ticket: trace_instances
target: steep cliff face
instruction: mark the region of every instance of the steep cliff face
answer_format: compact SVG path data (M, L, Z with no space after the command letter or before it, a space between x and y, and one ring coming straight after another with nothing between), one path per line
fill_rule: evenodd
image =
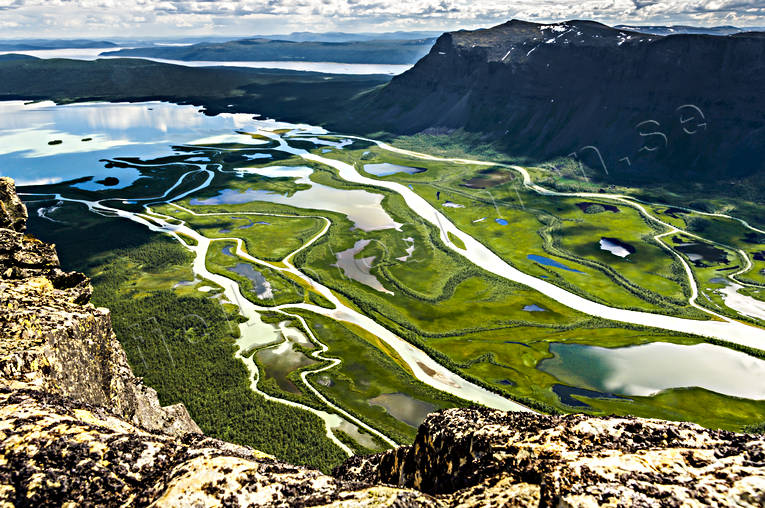
M415 444L373 456L351 458L331 476L281 462L256 450L203 436L182 406L161 407L154 392L133 376L110 326L108 311L87 304L91 289L85 276L60 270L54 248L24 234L26 211L16 196L12 181L0 177L0 503L19 506L59 506L71 503L89 506L388 506L392 507L499 506L705 506L765 506L765 436L705 430L695 425L626 418L553 417L460 408L430 415L420 429Z
M95 308L87 303L93 290L84 274L61 271L54 247L25 234L26 210L16 195L12 179L0 178L0 307L0 376L10 388L32 389L73 398L86 403L110 408L114 413L146 429L177 435L200 431L182 405L161 408L155 392L133 376L125 355L112 330L108 310Z
M616 29L587 20L545 25L514 20L490 29L452 32L442 35L429 53L409 71L393 79L389 85L365 98L366 117L379 129L402 134L421 132L450 132L456 128L479 134L513 154L545 159L573 154L595 168L603 178L657 181L677 179L690 174L698 180L747 176L765 171L763 137L765 133L765 39L752 32L727 36L692 35L658 36Z

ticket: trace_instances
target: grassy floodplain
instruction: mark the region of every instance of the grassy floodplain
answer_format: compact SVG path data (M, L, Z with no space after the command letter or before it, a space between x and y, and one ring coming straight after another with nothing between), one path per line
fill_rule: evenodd
M525 323L499 328L492 340L477 340L462 330L449 339L430 340L424 339L426 346L435 348L436 354L450 359L467 376L494 384L494 388L518 396L542 400L562 410L571 410L560 403L550 389L555 380L534 368L542 358L551 356L547 350L549 343L559 341L615 347L658 341L686 344L698 343L700 339L648 330L630 331L619 325L598 323L595 329L589 329L587 322L574 324L567 330L545 328L534 322L540 318L527 318ZM646 248L645 256L634 256L638 261L629 260L626 271L621 264L618 272L632 276L639 290L633 292L644 296L651 293L640 293L641 270L635 267L638 263L647 264L652 271L647 277L662 293L673 290L681 294L674 299L684 311L681 315L703 318L708 317L685 304L688 296L687 282L681 275L680 266L673 255L662 247L653 237L660 232L634 210L626 206L619 206L619 212L598 211L597 216L617 217L620 221L604 219L593 228L588 228L581 217L589 215L575 205L583 200L563 198L563 204L569 204L568 217L575 235L564 235L560 245L571 245L585 251L558 260L568 266L582 271L591 268L592 264L578 264L569 260L587 256L596 261L610 261L611 253L594 248L582 239L620 234L619 239L629 240L640 249ZM701 391L693 390L687 391L669 390L652 397L634 397L631 403L601 399L589 409L598 412L630 413L648 416L657 410L671 418L701 421L708 425L740 429L740 420L755 421L763 417L763 404L705 392L703 399L717 398L720 405L697 404L692 401ZM362 147L356 157L365 163L382 161L397 164L432 168L430 161L406 159L386 153L382 158L374 148ZM423 178L424 173L413 175L401 173L386 178L399 180L417 190L419 184L423 196L431 195L431 203L438 203L437 190L417 183L416 178ZM400 264L392 268L381 262L378 269L380 280L396 281L389 275L406 269ZM410 278L397 286L416 287L422 283L421 270L412 270ZM412 312L414 304L396 305L409 311L403 322L418 323ZM446 322L438 320L439 311L430 309L422 316L430 316L440 328ZM530 344L535 344L541 356L530 356L527 350L518 352ZM670 411L666 405L667 400L677 400L682 409ZM331 154L345 160L355 161L346 152L335 151ZM473 316L474 321L485 323L488 313L481 309L480 319ZM549 277L556 271L541 266L541 274ZM376 247L371 243L367 251L361 251L359 257L373 253ZM509 353L508 342L520 342L513 353ZM447 214L463 213L464 208L446 209ZM637 230L630 237L625 235L630 226ZM438 263L440 274L448 274L442 263ZM483 217L483 213L475 213L469 222ZM455 221L461 227L468 222L457 217ZM484 294L471 288L470 293L473 297ZM496 215L502 215L505 210L498 207L494 209ZM440 201L455 195L443 192ZM524 380L516 385L512 379L524 376ZM466 178L464 170L460 175L463 181L477 177ZM380 320L392 314L380 312ZM393 198L385 202L390 207L395 202ZM377 298L391 299L389 296L373 295ZM658 311L659 304L647 309ZM395 327L391 319L386 319L389 326ZM460 204L456 196L451 202ZM475 311L476 300L474 300L471 308ZM613 306L613 300L603 300ZM665 272L657 273L663 265ZM421 332L416 340L423 340ZM467 345L475 341L475 348ZM499 351L503 361L497 360ZM731 408L740 406L741 412ZM522 326L530 321L533 326ZM495 229L504 227L496 223ZM525 198L516 196L519 202ZM450 326L456 320L449 319ZM575 398L587 399L575 394ZM396 286L385 284L389 289ZM561 212L562 204L556 211ZM486 175L476 175L481 179ZM473 233L467 226L466 231ZM478 332L486 335L490 332Z
M425 161L371 147L363 150L336 152L337 156L349 161L363 160L363 164L385 162L407 166L426 166L429 170L416 174L397 173L383 178L409 185L462 229L484 243L507 261L526 273L547 278L553 283L593 300L613 306L704 319L704 315L686 304L690 291L682 268L674 256L651 238L662 232L630 206L616 205L615 210L589 214L577 204L593 203L591 199L542 196L523 188L516 172L506 168ZM601 249L599 243L600 238L615 238L636 247L636 251L624 259ZM554 268L529 259L529 255L546 257L576 271Z
M253 447L281 458L328 471L344 459L345 454L325 437L323 422L309 413L267 400L251 391L246 367L234 357L239 320L237 306L221 303L213 297L221 289L209 281L194 279L188 253L176 242L151 234L144 228L123 220L89 214L82 205L64 204L55 214L56 220L65 221L66 227L31 215L30 223L40 237L57 242L59 251L71 267L83 270L91 277L95 289L93 303L111 309L113 326L135 373L156 389L162 404L184 403L204 432L212 436ZM99 249L90 254L76 249L90 244L96 231L120 229L123 235L106 235L98 240ZM212 291L199 291L206 286Z
M382 294L354 281L344 280L342 284L331 280L338 277L337 272L331 274L332 270L328 270L326 274L321 273L322 267L331 266L334 255L341 250L353 245L358 236L341 241L341 237L347 236L347 234L337 235L337 229L330 229L329 242L337 241L336 247L332 245L325 248L326 249L324 261L308 265L313 274L323 275L321 278L322 282L335 288L363 310L366 306L363 301L373 297L375 303L368 308L383 308L383 311L377 311L374 315L390 327L397 330L403 335L409 334L409 338L415 341L422 340L421 330L417 327L415 333L411 333L413 328L412 323L418 324L416 315L421 315L424 322L427 315L429 328L423 327L426 332L432 333L439 328L443 333L445 322L453 326L454 320L454 312L450 313L449 318L442 320L438 318L439 314L438 310L431 308L423 308L420 312L416 312L421 302L398 303L389 312L382 301L393 298L391 296ZM395 276L391 277L390 273L394 274L398 271L405 271L413 266L406 263L395 263L391 266L384 262L377 260L388 259L404 254L407 243L396 238L385 240L384 235L399 236L395 233L382 231L373 235L367 234L362 236L378 238L379 242L371 242L367 248L357 254L357 258L366 257L375 257L374 265L370 271L377 274L378 280L382 281L385 287L393 290L403 288L410 289L431 290L430 299L439 296L437 291L431 291L435 288L442 288L446 286L443 274L448 274L450 270L444 270L444 261L438 263L441 276L433 279L424 278L422 273L432 273L426 267L418 264L415 269L411 270L412 276L403 283L399 280L397 286ZM396 215L393 210L399 211L395 204L397 197L392 195L384 200L386 208L396 216L396 220L407 223L400 236L409 237L416 234L416 225L423 226L415 220L413 224L406 221L404 206L401 215ZM696 343L698 339L685 338L653 332L642 335L641 340L633 339L635 344L644 341L664 341L684 343ZM484 379L489 376L480 370L488 370L484 367L476 367L476 365L491 364L484 355L483 359L472 358L465 360L464 364L470 363L476 374L465 369L462 372L477 379ZM466 349L460 333L466 330L460 330L456 332L460 346L456 344L443 346L443 358L447 361L457 348ZM326 184L348 185L333 179L332 172L324 171L312 178ZM721 417L711 417L706 421L730 427L737 426L733 418ZM506 388L505 379L495 375L493 377L496 384L495 388L509 393L513 388ZM603 342L598 331L588 333L589 337L581 342L596 344ZM516 327L513 333L526 338L535 335L526 328ZM643 408L633 408L632 411L650 414L651 397L649 397ZM323 245L320 241L312 251L305 255L306 260L311 260ZM556 398L549 390L550 381L548 384L548 393L543 397L556 406ZM483 294L474 287L468 286L467 294L474 298L476 294ZM396 316L396 310L400 311L406 308L406 314L401 320L389 316ZM436 254L427 254L438 256L438 250L427 247L423 251L430 250ZM624 334L623 329L614 326L616 334ZM356 294L359 289L365 293L363 297ZM415 243L426 235L420 233ZM438 356L440 351L432 349L433 354ZM420 346L428 346L427 342L420 342ZM544 390L533 393L538 397ZM558 403L558 407L565 410L566 408ZM483 344L481 351L486 352ZM340 287L347 283L347 288ZM552 339L552 334L546 335ZM717 397L728 398L714 394ZM407 322L410 326L402 325ZM630 344L629 340L623 345ZM475 285L475 280L470 283ZM535 320L541 319L535 316ZM756 420L759 416L753 416ZM444 329L449 330L448 326Z
M352 230L352 223L342 215L325 211L312 211L260 202L238 204L192 205L190 199L178 203L154 207L154 211L177 218L210 238L220 238L212 244L207 259L208 270L235 279L244 290L245 297L264 307L306 301L305 294L310 292L310 288L302 286L261 264L252 264L274 288L275 299L260 299L253 293L251 282L244 277L231 273L229 269L245 260L232 255L236 252L232 238L242 239L249 254L265 260L279 260L314 236L324 221L308 214L319 213L332 218L332 229ZM318 381L312 383L327 398L350 410L358 417L400 442L409 442L414 436L417 426L394 418L383 406L370 404L369 400L388 393L405 395L431 409L464 405L463 401L436 391L415 380L395 352L360 328L349 324L341 325L317 314L289 311L304 316L319 339L329 346L328 356L342 359L342 363L332 370L310 377ZM309 371L321 368L325 364L313 364L273 375L268 366L257 357L257 351L250 351L262 373L260 388L272 395L318 406L298 376L304 368ZM208 190L204 195L214 195L224 187L242 190L260 187L258 179L249 180L231 179ZM249 223L253 218L270 224L259 229L231 227L236 224ZM299 391L290 393L277 379L289 381ZM328 184L331 179L328 174L319 174L314 179ZM300 346L299 351L310 355L316 348ZM307 301L321 305L314 293L310 293ZM277 212L291 217L280 217L268 214ZM195 213L216 215L194 215L186 211L190 209ZM402 252L408 244L400 240ZM293 242L288 249L284 249L285 242ZM299 228L291 229L291 223L296 223ZM278 234L285 234L284 238L273 238ZM273 188L268 181L264 188ZM325 387L325 377L330 381ZM268 228L277 224L280 228Z
M561 381L539 368L540 362L552 357L551 344L582 344L616 348L653 342L696 344L700 339L606 321L578 313L535 291L480 270L443 244L435 228L412 213L399 195L381 189L352 185L338 178L333 169L276 153L271 146L211 146L201 149L214 165L221 165L209 187L172 205L154 205L152 210L181 221L213 241L206 261L209 270L238 281L246 297L262 307L285 305L281 314L263 312L266 319L301 329L297 316L305 319L308 329L328 349L324 356L341 360L335 367L317 357L317 343L290 343L287 355L296 361L286 366L272 357L269 346L247 352L257 364L263 392L316 407L326 407L304 382L301 373L322 396L398 442L410 442L415 431L412 413L467 404L415 380L399 356L374 336L350 324L288 306L303 302L328 306L308 285L282 272L284 258L314 238L316 242L293 257L297 268L331 289L343 302L371 317L467 379L540 410L630 414L696 421L708 426L736 429L765 420L765 404L698 389L669 389L652 396L609 399L573 394L586 408L567 405L553 390ZM427 168L425 172L382 177L409 185L457 224L521 270L606 304L700 319L709 317L687 305L689 290L677 258L652 237L663 232L634 209L604 200L541 196L523 189L516 175L491 164L472 166L426 161L390 154L362 142L330 151L301 140L312 152L351 161L363 172L363 164L382 162ZM132 329L114 325L135 370L159 391L163 403L184 402L205 431L215 436L251 445L285 459L326 469L343 458L340 450L324 437L321 421L305 412L267 401L248 390L245 366L233 358L236 327L214 327L190 347L180 340L172 347L174 366L162 356L161 341L144 350L131 341ZM222 324L237 322L236 308L214 301L220 290L208 281L195 280L179 246L157 250L143 227L112 218L93 216L82 205L66 204L54 217L77 225L68 230L39 219L43 238L59 242L63 258L89 252L80 265L95 277L98 304L111 306L116 320L149 317L157 308L168 309L161 330L178 330L184 312L198 307ZM263 190L291 196L309 187L290 178L266 178L241 171L256 164L243 155L271 153L270 165L313 166L310 182L340 189L366 190L382 196L381 205L399 227L364 231L341 213L258 201L229 204L193 204L193 200L214 197L225 191ZM157 166L151 179L140 179L128 189L106 191L98 196L158 196L189 167L177 166L163 175ZM274 290L274 299L259 299L251 280L230 270L241 262L258 271ZM339 255L361 242L367 242L350 260L358 270L377 279L384 292L338 267ZM636 249L623 259L599 248L600 238L615 238ZM359 453L386 446L373 437L344 435L343 440ZM271 267L232 255L237 238L250 256L271 263ZM106 243L99 233L106 223L127 233ZM92 194L62 185L53 189L86 198ZM532 253L560 264L553 267L527 257ZM178 193L204 180L201 174L184 183ZM411 414L397 413L392 401L411 409ZM171 260L147 258L152 252L167 253ZM183 155L153 163L184 162ZM151 351L151 362L142 365L144 352ZM121 207L137 211L141 207L122 202ZM582 201L594 202L583 210ZM461 207L443 206L447 201Z

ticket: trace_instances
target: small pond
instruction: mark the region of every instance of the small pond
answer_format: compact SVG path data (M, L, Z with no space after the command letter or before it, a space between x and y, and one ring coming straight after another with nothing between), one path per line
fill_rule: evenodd
M725 251L707 243L701 242L688 242L675 245L674 248L688 257L688 259L698 265L702 261L706 261L715 264L728 264L728 258Z
M559 384L554 384L552 387L552 391L558 396L561 402L569 406L576 407L581 407L586 408L591 406L579 400L572 397L572 395L578 395L591 398L608 398L619 399L624 398L609 393L605 393L597 391L580 388Z
M378 163L374 164L365 164L364 169L366 172L376 176L387 176L398 173L416 174L421 173L426 171L426 169L421 167L412 167L388 163Z
M354 140L348 139L344 139L340 141L334 141L326 139L322 139L317 137L310 137L296 136L291 138L291 139L310 142L316 145L323 146L328 146L336 148L342 148L352 144Z
M341 420L341 423L332 429L335 430L340 430L351 437L360 444L365 447L374 450L378 449L379 445L372 435L358 427L345 420Z
M539 255L531 254L526 257L530 260L538 263L542 265L557 268L563 269L569 271L579 273L585 273L580 271L562 264L552 259Z
M687 211L679 208L670 207L665 209L662 213L673 218L678 219L683 218L678 215L682 214L687 213Z
M375 275L371 274L370 270L374 265L375 256L371 256L363 258L354 257L365 248L372 241L367 239L363 239L357 241L352 248L351 248L336 254L337 262L333 266L339 267L347 277L361 283L378 291L393 295L394 293L386 289L380 282Z
M618 207L613 205L601 203L589 202L579 202L575 204L580 210L586 213L592 213L597 210L610 212L614 213L618 213L620 211Z
M251 281L253 285L253 290L259 299L267 299L273 297L273 291L271 285L259 271L255 270L251 264L247 263L239 263L232 268L228 268L228 270L245 277Z
M253 154L242 154L242 158L243 157L249 160L266 159L272 158L272 154L262 153L255 153Z
M482 189L497 186L513 180L514 176L512 170L496 168L491 168L481 171L475 176L469 179L463 180L463 186L471 188Z
M316 361L310 358L301 352L295 350L291 341L286 340L277 347L262 349L256 353L258 361L263 365L267 377L273 378L283 390L293 393L300 393L299 389L288 377L289 373L300 368L317 363Z
M611 252L614 255L621 258L625 258L636 251L634 247L616 238L602 237L599 242L600 249Z
M256 224L256 222L249 218L243 217L231 217L232 221L233 220L247 221L249 223L237 226L237 229L246 229L251 227Z
M727 279L719 278L714 278L709 282L724 284L723 288L716 290L722 297L726 306L742 315L765 321L765 301L759 300L751 296L746 295L739 292L744 287Z
M290 196L269 190L249 189L243 191L232 189L223 190L213 197L200 199L194 198L190 200L190 205L238 204L259 201L288 205L306 209L328 210L346 215L359 228L366 231L396 228L400 227L381 206L383 195L359 189L344 190L315 183L308 178L314 170L304 166L291 167L277 166L268 166L261 168L246 168L241 171L271 178L282 177L296 178L296 183L312 185L309 189L296 192Z

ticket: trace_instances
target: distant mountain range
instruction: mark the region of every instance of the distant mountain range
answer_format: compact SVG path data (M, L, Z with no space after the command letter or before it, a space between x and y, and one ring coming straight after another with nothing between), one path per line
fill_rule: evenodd
M412 64L427 54L435 39L431 38L408 40L365 40L346 42L299 42L256 38L217 43L201 43L188 46L155 46L143 48L124 49L102 53L106 56L144 57L189 61L299 61L380 64Z
M341 42L364 41L404 40L427 39L435 39L444 32L438 31L394 31L396 32L362 33L334 32L326 32L322 33L312 32L293 32L289 34L267 35L257 35L249 38L260 38L298 42Z
M65 48L70 49L102 48L118 47L118 45L112 42L106 41L79 39L23 39L19 40L0 40L0 51L25 51L40 50L61 49Z
M765 176L765 39L762 33L738 33L729 36L685 35L662 36L619 29L589 21L573 21L546 25L514 20L490 29L451 32L441 35L429 53L410 70L394 78L389 84L358 99L354 107L365 124L354 128L405 134L468 131L514 155L527 155L539 161L569 154L600 170L604 178L621 181L706 180L744 177L759 173Z
M615 29L634 31L650 34L659 35L693 34L702 35L717 35L721 36L730 35L743 32L764 31L765 27L759 27L741 28L733 26L699 27L695 26L679 25L666 26L656 25L615 25Z

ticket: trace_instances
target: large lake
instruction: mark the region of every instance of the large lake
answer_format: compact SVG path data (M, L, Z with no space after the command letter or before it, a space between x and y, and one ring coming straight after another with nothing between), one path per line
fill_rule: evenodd
M160 156L172 155L171 145L235 142L251 144L255 147L266 142L253 139L249 136L237 134L237 130L255 130L259 128L289 128L295 126L271 121L254 120L250 114L223 114L212 117L201 114L199 108L159 102L139 103L88 103L58 106L49 101L27 104L21 101L0 102L0 167L3 175L13 177L19 185L49 184L86 176L94 176L93 181L78 185L89 190L97 190L104 187L94 182L106 176L114 176L120 179L119 187L127 186L140 176L137 170L130 168L116 168L106 169L103 160L124 157L139 157L145 160Z

